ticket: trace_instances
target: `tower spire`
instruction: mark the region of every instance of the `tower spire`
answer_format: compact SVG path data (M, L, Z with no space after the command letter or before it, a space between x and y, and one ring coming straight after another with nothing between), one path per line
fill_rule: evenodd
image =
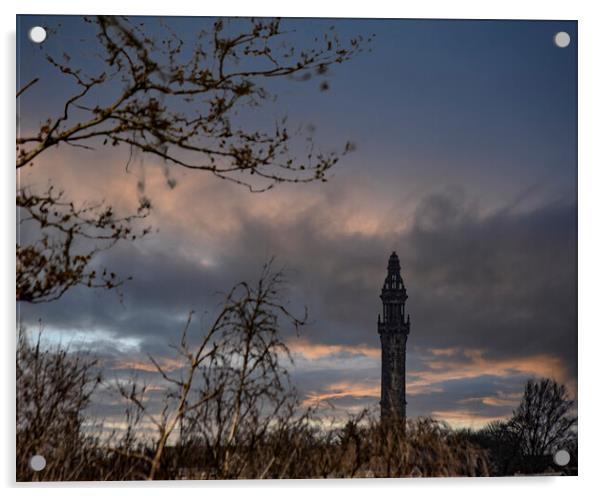
M405 381L406 349L407 337L410 331L409 315L406 315L405 304L408 297L401 273L399 258L395 251L390 255L387 267L387 273L380 296L383 307L381 320L379 314L378 329L381 341L382 358L381 371L381 420L397 419L404 420L406 415Z

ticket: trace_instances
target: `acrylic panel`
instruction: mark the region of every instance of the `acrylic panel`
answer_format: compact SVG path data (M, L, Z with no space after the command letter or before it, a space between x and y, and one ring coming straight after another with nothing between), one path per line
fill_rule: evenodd
M229 479L563 475L577 475L577 22L571 21L380 19L37 16L17 17L17 218L16 477L18 481Z

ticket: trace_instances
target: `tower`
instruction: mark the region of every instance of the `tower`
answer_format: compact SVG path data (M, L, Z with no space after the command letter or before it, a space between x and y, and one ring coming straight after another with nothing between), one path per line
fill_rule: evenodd
M407 292L400 271L400 263L397 255L394 251L389 258L386 278L380 296L383 305L382 318L378 315L378 332L380 336L382 352L381 373L381 421L396 419L404 420L406 416L405 380L406 364L406 343L410 328L410 317L405 312L405 303L407 299Z

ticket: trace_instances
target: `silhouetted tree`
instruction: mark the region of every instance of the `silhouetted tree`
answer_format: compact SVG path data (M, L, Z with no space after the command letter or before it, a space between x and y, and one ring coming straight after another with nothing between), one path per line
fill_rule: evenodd
M85 408L89 405L91 397L101 379L96 369L97 362L89 356L70 352L65 348L57 347L53 349L42 346L40 333L35 341L31 341L23 330L18 335L16 362L16 450L17 480L29 480L38 477L44 480L73 480L81 478L89 469L91 455L96 440L84 433ZM36 475L28 466L30 458L37 454L43 455L48 462L42 474Z
M137 389L136 383L119 386L121 393L141 413L137 416L138 422L145 417L156 427L156 441L148 458L148 479L154 479L161 473L162 463L172 435L180 434L180 444L203 446L213 454L212 461L206 468L217 478L237 478L244 465L240 463L241 453L265 436L270 427L290 418L296 403L295 391L288 382L288 372L281 362L290 356L287 346L282 339L280 327L286 320L296 329L304 324L305 318L295 318L282 302L283 273L271 271L271 264L267 264L255 286L243 282L235 286L226 296L221 310L211 326L203 332L195 346L190 341L190 318L176 348L181 364L171 373L152 357L150 359L165 382L170 386L163 399L165 408L158 414L148 410L143 389Z
M512 475L516 473L539 473L553 467L556 471L559 467L553 465L553 454L559 449L566 449L571 455L571 467L576 468L577 442L576 430L577 418L573 413L574 401L569 398L566 387L551 379L542 379L538 380L530 380L525 384L524 393L520 403L509 420L492 422L479 431L465 431L465 436L488 451L491 468L494 475Z
M573 414L574 401L570 399L565 386L557 383L554 379L530 380L526 383L522 399L510 422L511 428L521 441L520 446L522 454L528 458L537 459L550 454L556 450L562 448L575 437L574 428L577 422L577 417Z
M511 475L521 470L523 460L520 448L521 440L515 431L512 429L509 421L494 421L477 431L467 429L458 433L477 445L487 450L490 469L492 475L500 476L505 475Z

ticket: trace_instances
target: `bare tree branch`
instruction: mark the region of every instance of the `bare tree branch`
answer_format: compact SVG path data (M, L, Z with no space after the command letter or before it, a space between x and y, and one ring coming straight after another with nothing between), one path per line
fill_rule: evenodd
M291 153L291 134L286 127L286 119L276 123L273 131L242 129L232 119L243 107L259 107L271 97L261 81L301 75L303 80L312 73L324 77L330 66L343 63L362 51L368 41L359 36L343 43L332 29L326 32L321 40L316 39L313 46L298 48L288 41L279 20L252 19L215 22L211 33L199 33L193 46L188 46L175 32L164 25L159 44L141 26L124 17L100 16L87 21L96 26L104 67L94 75L87 75L72 65L71 58L62 63L49 53L46 58L59 71L73 80L80 90L65 102L61 116L49 119L37 134L17 138L17 169L28 165L43 152L62 143L74 143L100 139L105 146L124 144L157 157L172 165L209 172L220 178L247 186L251 191L264 191L281 182L307 182L327 179L327 173L343 155L353 150L353 145L347 143L339 153L315 153L310 135L304 160L300 160ZM102 91L108 85L114 88L119 81L123 90L111 101L93 104L86 103L104 99ZM77 117L70 115L73 106L79 110ZM86 99L93 92L95 98Z
M35 241L28 243L19 238L16 248L17 258L16 291L17 300L35 303L52 301L61 297L67 290L76 285L110 289L118 287L124 283L116 274L104 268L91 268L91 261L99 251L108 249L121 240L133 240L148 233L150 228L135 230L132 223L147 216L151 203L143 199L136 214L124 217L116 216L112 207L99 203L76 207L73 202L64 199L64 192L56 192L51 185L45 193L37 194L24 187L17 192L17 206L19 210L19 231L31 227Z

